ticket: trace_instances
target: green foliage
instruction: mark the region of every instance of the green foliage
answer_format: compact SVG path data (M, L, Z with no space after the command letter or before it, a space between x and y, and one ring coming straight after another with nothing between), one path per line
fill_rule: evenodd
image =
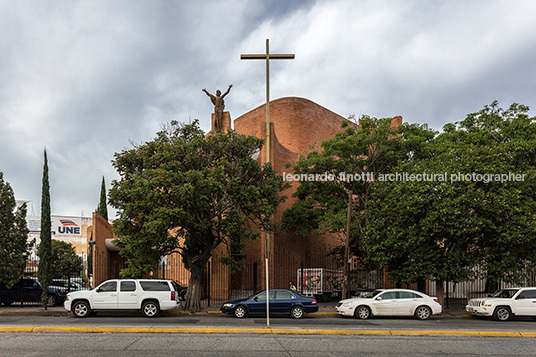
M51 244L52 254L52 276L55 278L62 278L66 279L73 273L80 273L82 266L82 260L76 253L74 248L71 243L56 240L52 240Z
M461 122L446 125L442 133L431 140L424 140L414 150L421 154L402 160L392 172L444 174L444 180L416 181L376 182L371 191L372 204L368 214L369 223L364 243L371 263L388 266L392 279L402 283L414 282L421 278L442 281L462 281L477 278L477 266L485 271L485 277L493 281L504 280L519 283L526 273L525 267L533 266L536 259L536 206L534 185L536 176L536 121L526 115L527 107L514 104L507 110L499 109L496 101L479 112L470 114ZM526 176L523 181L498 182L493 176L482 176L482 180L461 180L457 173L489 175L513 173Z
M40 243L38 249L38 255L40 259L39 263L38 272L39 281L43 286L42 303L46 310L48 297L46 288L51 284L53 278L52 271L52 253L51 242L52 238L51 227L50 198L50 191L48 169L47 153L45 149L44 154L44 160L42 184L41 211L41 220Z
M98 206L97 207L95 212L105 219L108 220L107 200L104 175L102 179L102 180L100 196L100 201Z
M250 156L262 147L263 141L254 137L241 135L231 131L226 134L205 137L196 120L187 126L172 122L170 127L159 132L154 140L116 154L113 163L122 178L113 182L110 192L110 203L119 209L119 217L114 223L114 231L122 239L116 243L121 249L120 254L128 258L127 267L122 272L122 276L137 277L154 269L162 256L177 251L182 255L185 267L191 270L193 280L200 278L205 263L210 257L212 250L222 243L240 244L246 239L255 238L258 234L252 228L272 229L273 225L270 219L279 203L285 198L278 195L285 185L281 178L277 176L269 164L262 166ZM199 283L191 280L191 284Z
M26 220L26 204L16 209L16 201L11 187L9 183L4 181L2 172L0 172L0 282L10 286L19 280L23 273L29 251L34 242L28 242L28 230Z
M300 200L284 213L282 222L284 229L293 229L297 235L306 235L313 233L322 234L326 232L346 234L347 220L348 194L352 193L354 201L350 231L352 253L361 258L364 254L361 245L362 233L367 221L364 213L367 209L370 195L370 190L374 178L381 173L387 172L407 151L412 145L403 141L400 135L400 128L391 128L391 118L380 119L362 116L357 124L346 120L342 126L345 130L336 134L334 138L324 141L319 148L315 148L305 157L301 157L294 167L294 174L303 175L321 175L325 173L332 175L333 180L313 181L302 181L294 195ZM343 253L344 249L338 249L338 253Z

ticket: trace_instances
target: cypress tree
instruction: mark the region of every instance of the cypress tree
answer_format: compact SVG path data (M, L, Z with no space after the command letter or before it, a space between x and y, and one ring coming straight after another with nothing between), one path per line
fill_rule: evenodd
M42 184L41 211L41 222L40 243L38 249L38 253L40 260L38 270L38 277L43 289L41 300L44 307L47 309L48 298L47 289L52 282L52 250L51 243L52 239L51 226L50 199L50 190L48 172L47 152L45 148L44 155L44 160Z
M105 180L104 175L102 179L100 198L100 201L98 207L97 205L96 213L97 213L107 220L108 220L107 201L105 184Z

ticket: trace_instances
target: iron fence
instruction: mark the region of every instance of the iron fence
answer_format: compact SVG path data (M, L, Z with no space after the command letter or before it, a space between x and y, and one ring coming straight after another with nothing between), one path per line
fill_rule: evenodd
M389 281L388 274L383 270L351 270L346 278L342 270L329 254L320 253L302 258L298 258L290 254L279 254L272 257L269 270L270 288L288 288L293 284L301 294L316 297L319 304L325 306L333 306L341 297L343 284L349 278L349 295L358 296L365 292L381 288L409 288L421 291L433 296L437 296L437 283L432 281L424 281L420 284L399 284ZM232 270L230 266L221 262L222 256L214 254L206 266L202 286L201 307L216 306L225 301L248 297L264 289L265 285L265 260L243 259L239 269ZM120 278L120 272L125 266L124 260L118 257L110 257L109 253L95 254L93 265L84 260L80 270L67 270L55 278L65 280L67 292L73 289L72 281L78 288L89 289L108 279ZM497 289L519 286L536 286L536 274L532 270L527 278L519 285L504 282L490 283L484 279L462 282L444 282L445 300L445 309L463 308L469 299L486 296ZM172 279L182 286L188 287L190 274L184 267L180 255L174 254L164 258L156 270L145 275L144 278L157 278ZM36 277L39 260L35 255L26 263L25 275ZM37 305L41 302L21 302L17 301L13 304Z

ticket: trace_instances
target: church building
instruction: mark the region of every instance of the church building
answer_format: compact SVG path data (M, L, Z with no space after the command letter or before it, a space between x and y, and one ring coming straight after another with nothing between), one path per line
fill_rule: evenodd
M320 143L332 137L341 130L341 125L345 118L307 99L294 97L288 97L270 101L270 161L278 174L292 173L292 168L301 155L307 155L312 145ZM299 290L305 287L300 285L316 283L320 285L321 290L336 290L337 280L341 278L342 268L337 267L329 253L334 248L343 244L345 237L332 234L324 236L311 235L306 237L298 236L291 232L278 231L270 233L270 288L288 288L290 280L296 284ZM245 260L244 268L238 272L231 272L229 267L220 263L218 258L230 255L226 247L218 247L206 269L205 282L205 296L218 301L236 297L237 292L253 293L265 288L265 278L266 234L261 231L259 239L246 242L244 248L236 258ZM124 262L111 242L113 238L110 225L94 212L93 223L86 236L92 237L93 284L97 284L107 279L119 277L119 270ZM233 129L239 133L265 139L266 135L266 105L264 104L248 112L233 120ZM187 286L189 274L183 267L179 254L173 254L164 258L159 269L153 276L176 280L179 284ZM281 193L287 196L286 201L279 206L274 218L276 222L281 220L284 211L292 206L298 200L292 196L299 182L292 182L292 187ZM229 112L223 112L223 131L231 129L231 118ZM257 159L262 165L266 162L266 147L263 147ZM401 125L402 117L394 117L392 126ZM211 115L214 130L215 114ZM367 276L373 281L375 276Z

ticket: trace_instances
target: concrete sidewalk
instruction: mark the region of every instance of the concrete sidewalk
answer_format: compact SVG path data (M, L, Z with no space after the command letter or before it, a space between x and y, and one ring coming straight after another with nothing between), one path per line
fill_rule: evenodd
M29 316L33 315L46 316L54 316L69 315L70 313L65 310L63 306L59 306L49 307L45 310L42 306L34 306L26 305L22 307L17 305L13 305L11 306L0 306L0 316L5 315L20 315ZM190 311L186 311L181 308L177 310L167 311L163 311L162 314L193 314L197 315L212 314L221 314L220 309L219 311L220 306L214 306L205 307L199 312L191 313ZM472 316L464 310L458 309L449 309L439 315L435 315L434 317L443 318L468 318ZM313 315L328 316L337 316L337 314L334 307L319 307L319 311Z

